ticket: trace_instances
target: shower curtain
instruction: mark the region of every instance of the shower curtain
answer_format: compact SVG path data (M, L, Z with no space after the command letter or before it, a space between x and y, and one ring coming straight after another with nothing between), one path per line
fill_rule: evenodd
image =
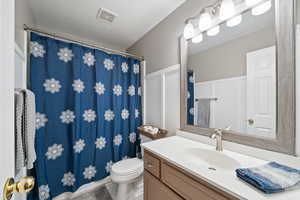
M136 156L139 140L137 128L142 123L141 114L141 96L140 61L135 59L107 53L75 44L62 41L32 33L30 45L30 87L36 96L36 145L37 159L35 163L35 169L37 185L36 192L34 199L47 200L65 192L73 192L84 184L101 179L109 175L112 164L120 160Z
M187 124L190 125L194 125L194 92L194 72L192 71L188 71L190 72L187 72L187 105Z

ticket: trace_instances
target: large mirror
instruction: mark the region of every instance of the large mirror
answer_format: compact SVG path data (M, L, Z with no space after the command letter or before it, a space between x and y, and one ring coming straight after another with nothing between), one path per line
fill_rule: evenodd
M294 103L294 5L293 0L282 1L278 0L270 0L271 7L263 12L257 13L250 7L241 11L239 20L224 21L214 24L213 28L200 33L200 37L188 40L181 38L181 63L182 67L181 80L182 89L181 94L184 105L181 109L181 129L205 135L211 134L212 130L216 128L224 129L226 140L232 141L290 154L294 154L294 136L295 132Z
M276 131L276 48L275 19L275 6L264 14L257 16L253 16L250 9L243 14L242 23L233 27L228 27L225 23L220 26L220 33L212 37L204 33L203 41L199 43L188 42L187 74L188 78L187 124L209 128L225 128L230 129L240 134L249 134L274 138Z

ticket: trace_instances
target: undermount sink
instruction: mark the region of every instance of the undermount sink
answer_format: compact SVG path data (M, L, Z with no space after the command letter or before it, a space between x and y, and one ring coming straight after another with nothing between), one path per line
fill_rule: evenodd
M218 169L223 170L234 170L237 168L241 167L240 163L236 160L230 156L226 155L226 153L213 150L198 148L189 148L185 150L185 153L186 157L190 158L192 163L198 163L201 165L206 165L209 169L213 169L218 170Z

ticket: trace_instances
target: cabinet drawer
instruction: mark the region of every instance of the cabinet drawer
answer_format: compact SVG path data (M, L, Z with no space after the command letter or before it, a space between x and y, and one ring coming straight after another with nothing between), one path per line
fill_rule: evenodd
M175 191L185 199L192 200L229 200L236 199L234 198L228 198L217 192L207 186L196 181L180 171L176 168L172 166L167 163L163 162L162 165L161 173L162 181L163 182Z
M160 178L160 160L151 154L150 152L146 151L144 153L144 168L153 175L158 178Z
M144 200L183 200L183 198L182 198L166 186L153 176L149 173L146 170L144 173Z

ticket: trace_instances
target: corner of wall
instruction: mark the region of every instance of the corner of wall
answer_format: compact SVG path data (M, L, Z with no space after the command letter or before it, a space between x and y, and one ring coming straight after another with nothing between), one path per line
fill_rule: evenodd
M299 23L296 27L296 152L297 156L300 156L300 68L299 70L300 66L300 25Z
M29 1L20 0L16 0L15 3L15 41L19 47L23 50L25 46L24 47L25 42L24 29L24 24L28 25L29 26L35 26L35 22L32 10L29 4Z

